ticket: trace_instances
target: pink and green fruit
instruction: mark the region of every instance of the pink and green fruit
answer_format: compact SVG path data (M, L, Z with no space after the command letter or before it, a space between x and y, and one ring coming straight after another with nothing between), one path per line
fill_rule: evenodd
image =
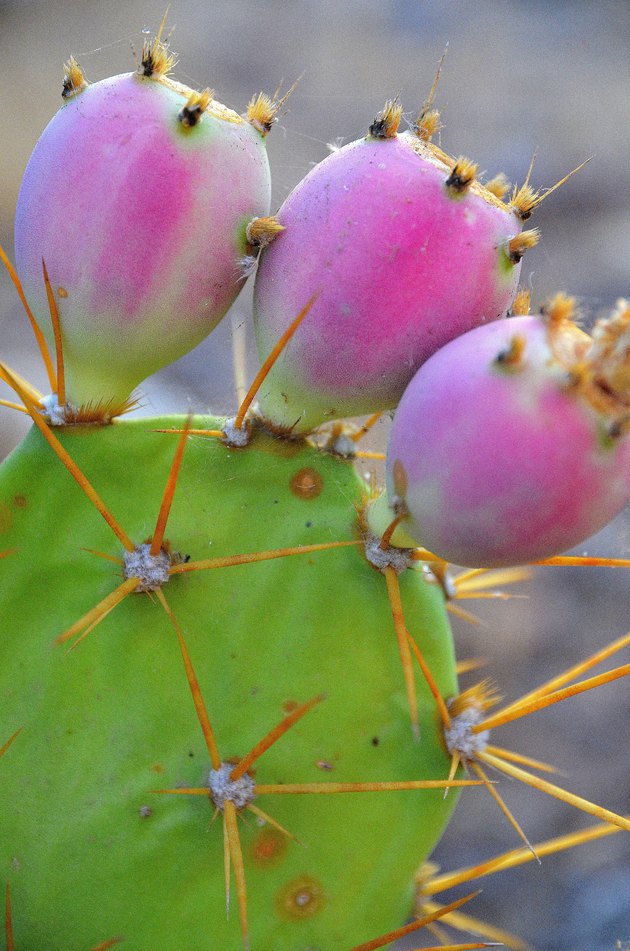
M135 387L150 374L192 349L215 327L244 284L242 257L251 254L245 230L252 218L269 214L270 178L264 137L249 121L212 99L210 94L198 94L163 75L136 72L77 87L45 129L28 163L16 208L15 244L18 269L32 309L53 344L42 264L45 260L60 314L66 367L68 400L74 405L123 405Z
M519 261L510 259L510 242L520 234L522 224L514 210L474 179L475 169L469 161L456 163L435 146L412 133L368 136L334 152L308 174L282 205L277 217L285 230L261 256L255 287L255 324L259 353L263 359L306 302L315 294L313 306L269 376L259 398L259 414L275 428L306 433L325 421L394 408L419 365L448 341L475 326L505 316L515 294L520 270Z
M408 387L395 414L387 454L387 488L391 504L403 503L408 513L401 527L413 542L456 564L475 566L515 565L555 555L585 540L605 526L630 499L630 443L625 426L628 399L626 346L622 331L614 329L615 317L597 326L594 341L569 319L557 321L542 316L519 316L472 330L444 347L420 369ZM597 339L612 336L606 353Z

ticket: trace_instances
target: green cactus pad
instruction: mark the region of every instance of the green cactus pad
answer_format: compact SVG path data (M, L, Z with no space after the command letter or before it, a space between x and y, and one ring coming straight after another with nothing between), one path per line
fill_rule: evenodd
M24 728L0 763L0 858L2 874L11 884L16 950L81 951L117 934L130 951L240 951L242 944L234 881L230 919L226 921L222 821L207 796L159 794L153 790L206 785L210 762L173 627L155 595L130 594L71 652L55 638L121 583L120 566L87 550L121 559L122 545L35 429L0 469L0 550L17 549L0 563L0 598L4 606L0 652L1 741ZM243 756L292 709L320 693L326 696L255 762L255 780L258 784L393 781L447 778L449 766L434 702L418 670L421 741L412 736L402 671L384 577L366 562L360 545L173 576L162 590L182 628L223 760ZM252 951L342 951L400 924L411 909L413 872L434 847L456 802L457 791L429 790L316 795L262 795L254 802L301 841L299 845L245 811L238 823L244 860ZM258 434L246 450L230 450L218 440L189 437L166 534L172 549L193 560L358 538L356 508L366 490L349 462ZM151 538L177 439L154 431L185 421L158 419L62 429L56 433L136 545ZM441 591L417 571L399 576L406 619L446 697L457 692L453 648Z

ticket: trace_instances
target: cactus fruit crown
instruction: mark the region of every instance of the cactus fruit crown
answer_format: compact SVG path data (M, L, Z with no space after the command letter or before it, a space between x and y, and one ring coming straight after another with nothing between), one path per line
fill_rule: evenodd
M559 555L567 536L543 523L535 539L504 539L491 488L474 506L451 491L441 507L437 479L452 477L458 453L422 429L426 401L441 383L441 366L470 393L469 414L484 414L475 390L505 388L504 411L545 414L545 400L556 400L588 463L599 451L613 459L596 488L616 486L607 518L630 494L617 470L628 431L628 304L588 335L574 323L574 301L560 294L532 318L528 294L517 290L519 261L539 236L519 226L555 187L539 194L526 182L511 191L503 175L480 185L474 162L450 157L431 141L441 124L433 102L440 70L410 132L398 133L403 107L389 100L362 139L321 162L272 217L264 141L289 93L253 96L244 117L169 78L176 60L162 39L164 20L156 39L144 42L136 72L89 86L74 57L65 66L62 109L41 137L25 174L16 221L17 271L0 248L42 354L52 392L46 396L1 362L0 378L16 396L0 403L30 416L35 426L0 470L2 616L12 619L0 662L5 714L0 779L6 948L139 949L203 948L371 951L441 920L456 929L471 921L478 934L522 948L516 938L456 913L475 893L441 904L432 898L449 887L626 829L630 821L537 775L549 766L491 744L491 729L627 675L629 664L580 680L584 673L630 645L628 634L496 712L497 691L488 679L460 691L448 614L472 617L457 603L526 577L516 565L544 550L548 563L582 563ZM134 389L147 375L195 345L224 315L259 256L255 321L262 366L233 418L117 419L135 405ZM443 874L427 861L465 785L487 789L524 844L480 865ZM532 845L486 769L514 778L602 820L579 833ZM384 410L399 405L386 460L388 492L379 494L355 472L353 460L376 457L359 443ZM447 510L456 509L464 554L473 521L472 570L455 574L443 532L429 524L426 501L451 532ZM68 181L54 185L71 136L77 157ZM410 290L388 312L385 289L395 283ZM400 203L396 236L384 226L396 195ZM460 409L448 392L438 394L453 418ZM442 278L428 286L422 254ZM340 417L371 413L360 428ZM421 463L434 452L429 487ZM521 472L520 505L532 490ZM479 939L445 949L488 947ZM308 233L311 255L295 256ZM433 244L421 231L432 220Z

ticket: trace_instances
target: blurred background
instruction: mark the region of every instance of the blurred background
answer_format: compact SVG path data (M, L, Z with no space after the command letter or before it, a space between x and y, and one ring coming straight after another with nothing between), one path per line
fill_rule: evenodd
M523 182L534 148L539 150L532 183L547 188L588 157L592 161L539 208L533 221L544 237L525 259L522 275L537 305L558 289L577 295L588 322L612 307L619 296L630 294L629 268L630 230L627 181L630 150L630 4L622 0L597 2L418 0L178 0L171 4L168 25L175 28L170 47L180 56L175 77L196 88L213 87L217 98L242 113L251 94L302 78L268 140L276 208L308 170L327 155L329 145L359 138L387 97L399 96L410 119L425 99L444 47L450 44L436 100L443 118L442 147L472 157L489 176L503 170L511 181ZM59 106L63 62L74 53L91 81L133 68L133 51L161 21L166 0L80 0L0 0L0 242L12 256L12 221L21 175L38 135ZM483 675L493 677L509 701L623 633L630 625L630 576L622 569L541 569L517 592L528 597L501 602L466 603L483 621L474 626L454 620L460 656L488 658ZM488 878L474 906L474 914L519 935L541 951L613 951L630 943L630 846L623 832L594 844ZM501 729L496 742L560 767L559 783L622 814L629 812L630 691L623 680ZM233 409L231 336L234 325L249 327L251 287L246 287L229 316L204 344L142 386L143 414L173 409L223 412ZM465 795L434 859L446 870L482 860L520 843L487 794ZM533 790L503 780L502 792L533 843L590 824L585 816ZM27 325L8 279L0 273L1 355L8 363L41 388L46 384ZM630 557L630 520L624 515L580 551ZM10 450L28 426L26 420L4 408L0 412L0 458ZM375 442L385 443L387 420L376 428ZM256 371L256 356L249 352L250 376Z

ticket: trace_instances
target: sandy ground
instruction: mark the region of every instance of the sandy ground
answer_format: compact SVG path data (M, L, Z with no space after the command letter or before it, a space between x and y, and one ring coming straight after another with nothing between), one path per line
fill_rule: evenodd
M591 163L544 204L535 217L544 239L527 257L522 275L538 304L558 288L576 294L590 320L628 293L628 196L626 184L630 138L629 73L630 5L624 2L434 2L418 0L355 0L317 2L228 0L209 3L181 0L172 6L173 48L181 55L176 77L196 87L214 86L218 98L242 112L251 94L305 74L269 142L276 207L311 166L327 155L327 143L359 137L386 98L399 95L409 116L423 102L446 42L450 47L436 102L443 110L442 146L453 153L471 155L489 174L503 170L512 181L523 179L534 148L539 148L534 183L547 187L591 155ZM13 212L22 171L40 131L58 106L62 62L73 52L91 80L130 69L144 29L157 28L165 0L90 2L4 0L0 5L0 182L0 241L11 252ZM492 604L478 611L486 623L475 627L455 621L460 655L488 657L488 671L509 700L624 632L630 620L627 574L604 569L545 569L519 590L527 599ZM630 941L630 854L627 837L622 832L597 844L486 879L474 913L523 936L541 951L612 951ZM560 767L564 785L619 812L629 812L628 780L629 692L623 681L502 729L500 742ZM188 407L223 411L232 407L230 318L202 346L143 386L143 413ZM467 795L434 858L447 870L518 845L513 833L486 795ZM510 804L533 842L586 825L586 818L538 793L509 782L504 786ZM45 384L22 313L5 278L0 275L1 357L39 385ZM630 556L630 522L622 515L605 533L581 548L593 552ZM0 458L17 442L26 422L5 410L0 417ZM250 290L244 290L231 319L249 326ZM384 423L374 437L382 444L386 428Z

